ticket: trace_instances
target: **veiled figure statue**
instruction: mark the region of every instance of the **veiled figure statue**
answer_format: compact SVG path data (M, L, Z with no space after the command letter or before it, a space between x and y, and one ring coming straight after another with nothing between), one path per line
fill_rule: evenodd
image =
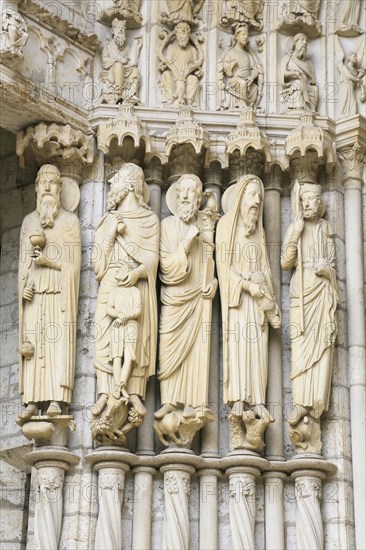
M154 428L162 442L167 445L172 441L179 445L189 445L194 435L207 421L212 419L212 414L208 407L208 392L210 345L210 336L208 328L211 321L212 303L217 287L217 281L214 276L213 249L213 232L217 214L215 209L199 210L202 197L202 184L199 178L191 173L182 176L170 191L167 200L174 215L168 217L163 220L161 226L160 258L161 300L159 367L158 378L160 382L162 408L155 413ZM166 434L171 441L167 441Z
M266 242L263 224L263 211L264 189L262 181L255 175L246 175L240 179L236 185L229 188L223 196L223 205L225 214L218 223L216 242L216 261L219 279L222 309L224 380L224 400L232 409L230 417L231 439L231 449L246 448L257 451L264 447L262 435L269 422L274 420L265 406L268 370L268 326L269 322L275 329L281 326L281 314L274 295L271 278L271 272L266 250Z
M305 34L299 33L293 37L293 43L290 53L284 57L282 69L283 87L281 94L281 100L284 104L286 109L295 109L313 112L316 110L318 99L318 90L313 63L307 56L307 52L308 40Z
M38 413L39 408L51 418L67 413L67 405L71 403L75 369L76 326L81 260L81 246L80 225L77 216L63 209L61 199L62 181L58 167L51 165L44 165L39 170L35 184L37 199L36 210L25 217L22 225L20 239L19 278L19 344L20 358L19 391L26 408L18 417L17 422L22 425Z
M332 238L332 230L329 224L323 217L325 209L321 198L321 185L310 183L296 184L294 189L296 210L294 222L288 227L282 249L281 264L284 270L295 269L290 286L291 303L290 314L290 331L292 355L291 362L291 374L294 409L288 419L290 426L290 436L298 452L315 452L320 453L321 447L319 419L324 410L328 410L332 373L333 348L337 333L336 312L338 296L336 278L334 244Z
M222 95L221 109L244 108L242 107L256 108L259 104L262 97L263 87L263 67L252 51L248 39L249 33L249 29L247 25L241 25L236 28L235 35L234 44L224 55L219 61L218 74L221 85Z
M98 225L95 235L93 265L99 285L95 318L95 364L97 375L97 385L100 396L92 409L92 431L96 438L106 435L111 439L124 440L123 434L134 426L129 425L120 430L128 415L131 424L141 423L146 412L143 402L145 396L147 380L155 371L157 328L157 307L155 283L159 256L159 220L147 205L149 194L142 169L134 164L126 163L110 180L111 186L108 197L108 212Z

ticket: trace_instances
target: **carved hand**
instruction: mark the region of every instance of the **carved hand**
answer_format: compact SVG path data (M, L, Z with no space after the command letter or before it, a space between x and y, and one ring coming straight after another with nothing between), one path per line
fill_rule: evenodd
M23 293L23 297L25 300L30 301L33 299L34 291L32 287L25 287Z
M42 250L36 249L35 248L32 258L35 264L41 266L48 266L48 262L41 251Z
M131 271L124 280L123 282L123 286L130 287L135 285L139 279L139 273L137 269L135 269Z
M320 277L330 278L329 277L329 271L326 265L322 264L315 269L315 274Z
M296 234L297 239L298 239L302 232L304 228L305 223L303 219L302 214L298 214L295 218L295 220L293 226L294 233Z
M118 317L120 321L120 325L121 323L124 327L127 324L128 320L129 319L125 316L122 315Z
M212 282L204 292L203 290L203 295L202 293L204 299L213 300L213 299L215 296L217 289L218 285L218 281L215 277Z
M261 298L263 295L264 294L260 287L257 283L251 282L250 281L249 287L249 291L250 293L253 298Z

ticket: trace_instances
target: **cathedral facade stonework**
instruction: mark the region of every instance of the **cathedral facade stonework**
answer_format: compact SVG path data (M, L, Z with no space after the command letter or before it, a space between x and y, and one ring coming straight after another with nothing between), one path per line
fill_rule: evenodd
M6 0L1 8L0 67L1 95L0 139L1 249L1 448L2 488L0 549L193 550L324 550L365 548L365 374L366 352L365 318L366 10L365 0L134 0L52 1Z

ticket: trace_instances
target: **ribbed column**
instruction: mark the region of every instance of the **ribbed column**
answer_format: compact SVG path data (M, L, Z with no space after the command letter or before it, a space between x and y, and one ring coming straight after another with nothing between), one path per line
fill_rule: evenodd
M297 545L298 550L323 550L324 544L323 524L322 520L321 507L322 481L325 477L325 473L312 470L295 471L292 475L295 481L295 491L297 507L296 525Z
M99 510L96 530L95 545L95 550L121 550L122 546L122 509L124 493L125 477L125 472L129 469L128 465L117 462L102 462L96 465L96 470L98 472Z
M208 400L214 414L214 421L206 423L201 433L201 454L205 456L219 456L219 433L220 411L220 315L221 311L219 289L212 303L212 314L211 327L206 336L211 339L210 356L209 385ZM211 192L216 195L218 211L220 212L221 198L221 165L217 162L213 162L210 166L207 172L204 188L204 192Z
M145 467L138 467L133 470L134 474L134 496L133 519L132 550L150 550L151 546L151 533L152 517L151 519L152 507L153 477L156 472L155 468Z
M346 277L347 299L348 345L348 362L351 414L352 456L355 525L356 543L356 549L366 548L365 522L366 512L365 504L366 484L364 461L366 454L366 430L365 426L366 410L366 374L365 365L366 361L365 310L363 249L362 242L363 229L362 216L362 200L361 189L364 182L362 177L365 161L365 151L357 144L352 147L342 149L339 153L344 175L343 180L344 190L345 218Z
M200 550L218 550L218 479L221 473L219 470L213 469L204 469L199 471L200 481L200 498L199 519L200 523L199 546Z
M194 471L194 467L178 464L169 464L162 467L160 471L164 474L165 512L162 545L162 550L189 550L189 511L188 498L190 490L190 483L191 475Z
M232 547L236 550L255 550L255 529L256 507L256 489L255 478L261 473L256 468L239 466L230 468L225 472L229 475L229 483L230 501L229 506L230 522L232 537Z

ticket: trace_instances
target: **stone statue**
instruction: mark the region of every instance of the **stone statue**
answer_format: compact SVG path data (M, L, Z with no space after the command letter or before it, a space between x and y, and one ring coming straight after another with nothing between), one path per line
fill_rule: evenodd
M193 105L197 103L199 88L199 80L202 76L201 68L204 59L202 49L190 34L190 26L185 22L180 22L175 27L173 31L165 36L160 50L159 59L161 63L160 68L162 75L160 83L163 99L163 103L175 106Z
M2 10L1 19L0 50L0 60L6 64L13 64L17 61L23 58L22 49L27 42L28 36L26 24L24 18L17 12L9 7Z
M139 11L140 10L141 0L113 0L113 6L105 10L102 14L101 19L102 21L110 24L113 20L115 18L126 21L127 28L133 28L140 27L142 20L142 16Z
M167 445L171 442L181 446L189 446L195 433L208 421L213 419L212 413L208 407L208 393L210 342L210 327L213 300L217 287L217 280L214 275L213 248L213 232L217 214L215 208L209 207L203 210L199 210L202 197L202 183L196 175L185 174L168 190L167 201L170 209L174 215L163 220L161 226L160 258L161 300L159 370L158 377L160 384L162 408L155 413L154 428L162 442Z
M142 402L145 397L147 380L155 371L157 328L157 308L155 282L159 257L159 220L147 205L149 195L142 169L134 164L126 163L110 180L111 186L108 197L108 212L99 223L95 236L93 265L99 285L95 318L95 362L99 397L92 409L93 418L91 422L92 431L95 438L102 442L104 436L119 443L125 443L124 433L143 421L146 410ZM124 426L127 415L130 422Z
M221 8L221 24L225 26L227 25L240 24L245 23L257 30L262 30L263 26L263 0L223 0Z
M222 97L221 109L227 109L248 107L253 108L258 106L262 97L264 77L263 76L263 66L255 56L250 47L248 39L249 30L247 24L236 27L234 43L219 61L219 82L221 83Z
M22 224L20 241L19 280L19 317L20 337L19 341L20 363L19 390L26 408L19 416L17 422L21 425L37 415L39 408L51 418L67 413L67 406L71 401L74 379L75 365L76 325L81 261L81 246L80 225L77 216L63 209L61 199L62 181L58 168L52 165L44 165L39 170L35 184L37 199L36 210L26 216Z
M175 25L181 22L194 23L198 23L197 16L205 0L166 0L167 7L168 9L168 13L164 12L161 15L161 22L165 24Z
M352 0L342 0L341 6L344 8L340 16L336 26L336 33L342 36L347 36L349 37L356 36L363 33L363 30L358 25L361 7L362 3L358 1Z
M323 219L324 209L321 194L321 186L313 183L304 183L300 185L297 181L294 189L296 206L295 219L286 232L281 258L281 264L284 270L295 268L290 287L291 301L290 315L292 360L291 373L293 400L293 410L288 419L290 426L290 436L298 452L313 452L320 453L321 447L319 419L324 410L328 409L331 384L333 346L336 338L337 328L335 313L337 305L337 291L334 244L332 238L332 230L328 222Z
M316 110L318 99L318 86L317 88L315 73L312 61L307 56L307 50L308 40L305 34L299 33L293 37L293 44L291 49L291 53L285 56L282 69L283 87L281 94L281 101L284 103L286 110L297 109L312 112Z
M266 250L266 242L262 219L263 213L264 188L261 180L255 175L246 175L240 179L236 185L229 188L223 198L223 203L225 214L218 224L216 242L216 260L219 279L222 308L224 380L224 402L229 404L232 409L230 417L231 437L231 448L244 448L259 451L264 447L262 435L266 427L273 419L265 406L268 369L268 323L278 329L281 324L281 314L274 295L271 278L271 272Z
M338 69L340 73L340 97L339 116L342 118L354 115L358 113L358 108L356 96L356 88L358 87L362 88L364 78L366 73L365 69L359 68L358 65L357 53L352 52L347 56L342 58L342 62L338 64ZM366 100L364 89L360 99L363 103Z
M112 39L107 42L103 47L102 52L102 61L103 69L101 77L102 89L101 98L101 102L113 104L127 101L133 104L139 103L138 95L140 83L140 74L137 65L142 42L140 37L136 39L137 43L136 45L135 60L131 63L130 49L126 44L126 22L115 18L112 23Z
M297 18L302 18L306 22L310 24L317 20L319 9L320 4L320 0L295 0L294 6L291 11L293 15Z

